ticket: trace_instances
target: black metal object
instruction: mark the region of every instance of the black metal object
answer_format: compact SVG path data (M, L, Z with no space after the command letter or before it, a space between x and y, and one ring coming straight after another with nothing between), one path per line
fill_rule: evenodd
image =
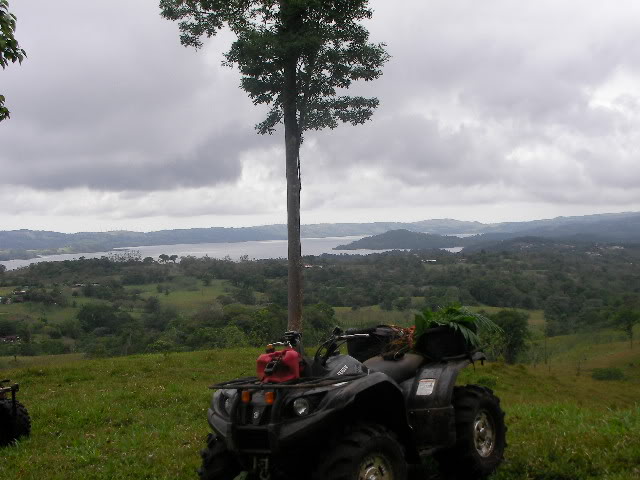
M272 466L280 460L303 455L322 438L328 438L353 423L375 423L391 430L403 445L408 463L419 463L421 457L452 446L456 443L455 411L452 403L453 389L460 370L474 362L484 360L484 354L471 352L468 345L448 329L432 329L433 342L424 344L430 355L407 354L391 361L377 356L363 364L352 356L339 354L339 346L347 341L348 351L364 358L374 352L379 355L393 338L391 331L388 338L378 334L381 327L364 330L348 330L345 335L337 328L312 359L305 358L307 375L314 375L282 383L263 383L253 376L215 384L209 388L216 389L208 413L209 423L227 449L246 469L251 470L258 460L268 458ZM304 398L308 403L308 413L296 413L294 402ZM287 334L286 346L301 348L300 336Z
M360 374L338 376L329 378L323 377L318 377L304 378L289 382L277 383L262 383L255 377L248 377L232 381L215 384L208 387L211 389L233 389L240 390L244 389L251 390L275 390L298 389L308 389L332 385L339 383L355 380L367 375L365 372Z
M362 362L379 355L386 351L389 343L398 338L397 330L385 325L380 325L376 327L361 329L348 329L345 333L355 336L347 341L347 346L349 355ZM363 334L368 336L362 337L356 335L363 335Z
M445 326L441 326L429 329L419 338L418 342L413 348L433 360L440 360L444 358L470 354L473 348L466 340L461 332Z
M6 379L0 381L0 399L6 398L6 394L9 393L11 394L12 406L12 414L14 418L17 416L17 408L16 395L19 390L19 384L14 384L7 387L2 387L2 385L10 382L10 380Z

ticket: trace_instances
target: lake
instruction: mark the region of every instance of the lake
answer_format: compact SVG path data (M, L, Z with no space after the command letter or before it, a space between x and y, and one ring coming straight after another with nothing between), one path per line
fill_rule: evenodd
M81 258L97 258L124 251L138 251L142 258L147 257L158 258L160 254L184 256L223 258L227 256L234 260L238 260L241 256L246 255L251 259L287 258L287 240L271 240L269 241L255 241L228 243L183 244L151 246L125 247L106 252L49 255L27 260L12 260L0 262L10 270L26 266L35 263L53 261L75 260ZM336 247L363 238L362 236L349 236L345 237L302 238L302 255L343 254L357 254L364 255L383 252L388 250L370 250L362 249L358 250L340 251L332 250ZM462 246L443 249L456 253L462 250Z

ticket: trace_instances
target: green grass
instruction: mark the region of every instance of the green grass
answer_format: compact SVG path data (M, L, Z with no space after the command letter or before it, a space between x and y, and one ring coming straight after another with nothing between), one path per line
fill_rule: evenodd
M516 479L545 480L636 479L640 462L640 440L637 434L640 429L640 382L619 381L599 382L586 375L577 376L572 372L557 366L532 368L492 364L485 368L467 369L458 382L490 384L501 398L509 430L505 464L493 478L497 480ZM640 349L634 352L640 361Z
M0 358L0 377L21 382L20 399L28 406L33 419L33 435L15 447L0 450L0 475L24 479L192 479L199 464L199 453L208 430L206 412L211 393L207 386L217 381L252 374L258 349L244 349L89 360L80 354L40 357ZM532 367L491 364L465 369L458 384L477 383L488 385L501 397L509 428L506 461L492 480L627 480L640 478L640 340L632 350L620 331L608 330L594 333L548 338L549 362ZM227 282L215 281L209 286L177 283L169 284L170 295L158 294L155 284L139 287L143 297L156 295L163 304L171 304L184 313L193 312L226 292ZM336 307L337 319L343 327L361 327L382 324L412 325L412 312L385 311L376 306L356 309ZM52 323L77 313L77 309L22 304L0 305L0 315L26 314L38 319L44 315ZM592 368L622 368L625 380L603 382L591 378ZM544 319L541 311L528 311L534 331L543 327ZM95 299L74 298L79 306ZM498 308L480 307L492 313ZM640 325L635 336L640 339Z
M192 479L200 461L198 453L208 430L206 412L211 393L207 386L217 381L252 374L259 349L240 349L88 360L79 355L49 357L19 358L17 366L12 359L0 359L0 375L21 382L20 398L29 407L33 420L33 435L16 446L0 451L0 473L20 479ZM558 365L532 367L479 364L464 370L458 384L475 383L491 385L502 400L509 428L506 461L492 480L617 480L638 478L640 462L640 379L601 382ZM639 346L622 359L614 355L615 361L632 362L640 369L640 350ZM601 363L616 362L603 356Z
M187 354L151 355L99 360L86 360L72 356L51 366L32 358L20 368L1 372L21 383L20 398L29 408L33 423L32 436L15 447L0 451L0 473L25 479L192 479L199 462L199 453L207 432L206 411L212 392L206 387L214 382L252 373L257 350L242 350L233 352L200 352Z
M636 342L633 349L630 349L630 344L622 331L605 329L599 331L552 337L547 340L547 348L550 354L550 361L554 366L575 371L579 368L584 371L595 368L618 367L623 369L627 375L640 380L640 371L636 370L640 367L640 342ZM535 348L544 349L544 339L537 339ZM640 324L633 330L636 338L640 337Z

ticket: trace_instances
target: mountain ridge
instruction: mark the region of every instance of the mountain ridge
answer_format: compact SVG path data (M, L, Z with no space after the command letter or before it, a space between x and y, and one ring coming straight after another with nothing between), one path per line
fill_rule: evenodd
M433 219L410 222L327 223L301 225L302 238L361 236L372 236L403 229L408 231L442 236L460 234L486 235L483 240L494 242L517 236L539 236L555 238L577 235L587 236L596 241L640 241L640 212L624 212L620 213L565 217L519 222L484 223L451 219ZM122 231L64 233L42 230L32 230L26 229L6 231L0 231L0 260L31 258L44 254L69 253L89 253L110 250L116 248L162 245L211 243L230 243L250 241L283 240L287 238L286 225L281 224L245 227L218 227L164 230L149 232Z

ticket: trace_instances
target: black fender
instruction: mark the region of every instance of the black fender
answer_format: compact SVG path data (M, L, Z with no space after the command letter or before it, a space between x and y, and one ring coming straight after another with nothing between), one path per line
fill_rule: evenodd
M353 424L357 422L374 423L382 425L395 432L403 446L409 459L417 458L412 431L408 418L404 395L399 385L386 374L379 372L374 372L358 380L350 382L327 395L321 405L328 411L338 412L337 420L344 425Z
M453 392L458 375L462 369L477 361L483 361L487 358L483 353L477 352L471 356L463 356L425 364L418 372L415 377L404 382L400 385L407 400L409 421L415 433L415 442L418 449L424 453L430 453L435 449L451 447L456 443L455 424L455 413L452 403Z

